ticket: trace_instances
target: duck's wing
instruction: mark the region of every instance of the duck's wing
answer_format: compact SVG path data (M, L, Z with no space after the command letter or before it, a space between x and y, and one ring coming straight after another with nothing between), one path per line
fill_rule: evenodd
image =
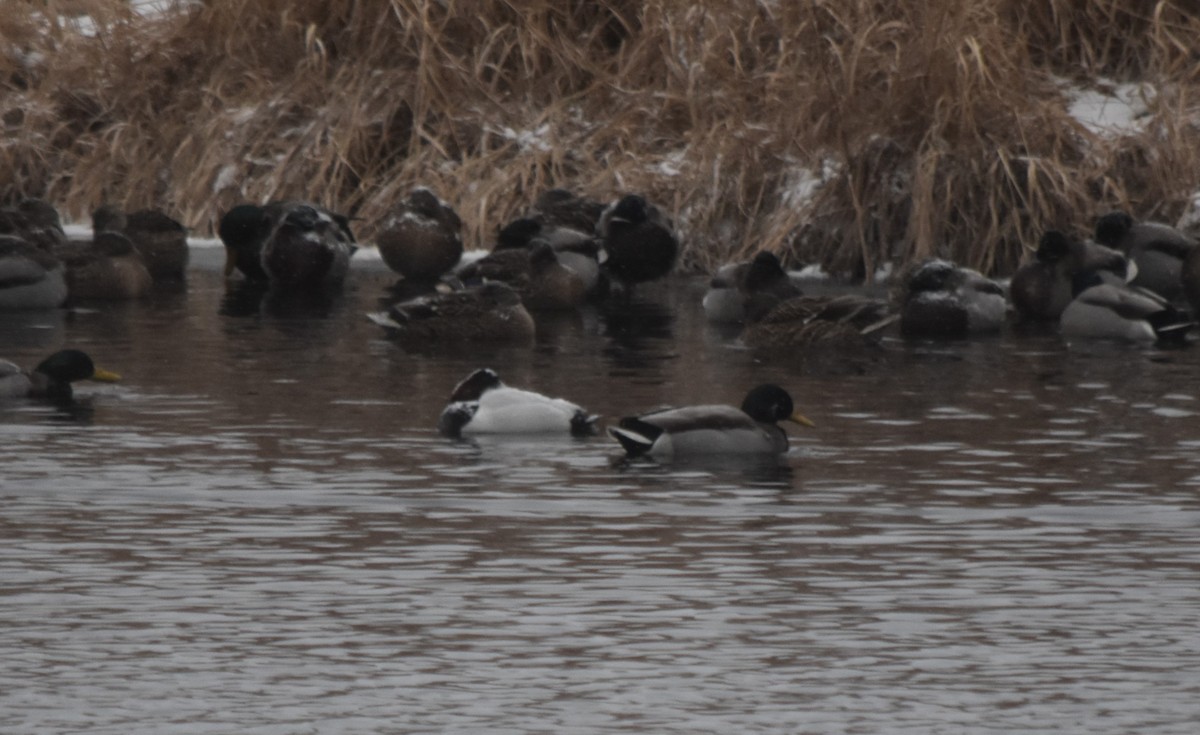
M1163 311L1168 306L1162 298L1144 291L1106 283L1087 289L1076 297L1081 303L1107 309L1125 319L1144 319L1153 314Z

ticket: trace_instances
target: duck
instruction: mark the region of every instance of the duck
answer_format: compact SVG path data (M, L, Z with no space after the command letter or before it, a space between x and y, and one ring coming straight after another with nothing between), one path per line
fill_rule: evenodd
M39 198L25 198L16 205L15 210L24 220L23 231L19 234L30 243L49 252L58 254L67 243L67 238L57 209L51 203Z
M603 295L608 284L602 278L599 260L600 244L593 234L567 225L546 224L534 217L522 217L509 222L499 230L494 251L516 249L530 249L542 244L549 245L553 250L559 263L578 274L589 298Z
M538 195L528 216L548 228L560 228L594 234L597 225L606 208L604 203L575 193L563 188L552 188Z
M1124 282L1129 271L1129 261L1121 252L1092 241L1082 241L1069 237L1060 230L1051 229L1044 232L1039 241L1034 260L1023 265L1014 273L1009 286L1010 300L1019 317L1027 321L1057 321L1074 296L1072 286L1074 275L1082 271L1091 270L1110 275L1113 281Z
M900 317L891 313L887 301L854 294L843 294L834 296L798 296L781 302L759 319L748 324L742 334L742 342L750 348L775 352L789 351L821 345L859 346L877 344L884 328Z
M121 376L95 366L91 357L84 352L76 349L64 349L50 355L29 372L24 371L12 362L0 359L0 398L9 399L28 397L67 401L73 397L72 383L81 380L90 380L104 382L117 382Z
M261 263L261 252L263 243L269 234L271 220L265 207L253 204L241 204L232 208L223 215L218 226L218 235L226 249L226 261L223 273L228 280L235 271L240 272L247 281L258 283L266 283L269 278Z
M367 314L368 319L381 326L390 334L402 339L431 342L486 342L531 343L535 335L535 322L516 291L505 283L494 281L446 293L437 293L394 304L384 311Z
M517 291L526 307L534 311L557 311L575 309L587 299L587 285L580 275L560 262L558 253L547 242L535 241L525 248L499 246L486 256L467 265L455 273L460 282L475 284L497 281L505 283Z
M217 231L226 249L225 277L239 270L247 280L270 285L281 290L302 290L314 288L335 288L340 286L349 268L349 261L357 247L348 217L308 202L298 201L275 201L263 206L248 204L238 205L223 215Z
M554 434L588 435L593 433L598 416L590 414L577 404L558 398L552 398L539 393L507 386L492 368L481 368L474 371L456 386L447 405L439 417L438 428L441 433L453 437L475 434Z
M1003 287L972 269L961 267L944 259L929 259L916 265L903 282L900 300L900 330L905 336L955 338L999 332L1005 320L1007 308Z
M405 200L395 205L376 236L376 244L382 258L387 266L407 279L426 282L434 282L460 262L463 252L463 244L461 236L462 221L452 207L427 188L418 186Z
M128 237L142 257L148 270L155 282L184 280L189 258L186 227L163 212L153 209L144 209L126 213L111 205L103 205L92 212L93 232L115 231Z
M677 457L740 454L748 455L779 454L787 451L789 438L777 422L788 420L811 428L816 425L794 409L792 398L784 388L767 382L749 390L739 409L728 405L703 405L662 409L620 419L617 426L608 428L608 434L618 441L628 456Z
M69 295L64 265L51 253L15 235L0 235L0 311L52 309L62 306Z
M721 267L712 278L702 301L702 307L709 322L716 324L756 321L781 302L802 295L802 291L787 273L777 255L769 251L760 251L750 260L727 264Z
M153 280L140 254L128 238L118 232L104 231L95 235L91 243L69 256L65 261L68 290L71 300L125 300L141 298L149 293L153 284Z
M596 226L602 249L601 265L612 280L622 285L627 292L638 284L662 278L670 273L677 257L679 242L671 220L656 205L649 203L642 195L628 194L613 202L604 210Z
M1101 244L1120 251L1133 261L1137 268L1136 276L1130 281L1130 285L1149 289L1173 302L1183 298L1182 273L1183 263L1200 243L1170 225L1152 222L1135 222L1130 215L1122 211L1112 211L1098 218L1095 230L1095 240Z
M1134 342L1181 342L1193 324L1162 296L1148 289L1104 280L1099 272L1092 270L1077 274L1073 283L1075 297L1062 313L1060 320L1060 333L1069 338L1103 339Z

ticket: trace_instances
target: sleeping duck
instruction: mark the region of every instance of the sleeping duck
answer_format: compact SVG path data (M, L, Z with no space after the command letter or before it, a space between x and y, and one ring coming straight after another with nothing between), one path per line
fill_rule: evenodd
M1137 342L1182 341L1194 323L1189 321L1163 297L1150 290L1104 280L1099 272L1088 271L1077 274L1074 284L1075 297L1062 313L1060 320L1061 333L1066 337L1117 340Z
M900 315L901 332L907 336L957 338L1000 331L1005 319L1007 306L1003 290L1000 285L974 270L961 267L943 259L931 259L918 264L911 270L902 288Z
M127 236L141 255L154 281L178 281L185 277L189 254L186 230L182 224L158 210L147 209L126 213L111 205L103 205L92 212L93 232L114 231Z
M602 244L602 266L613 280L624 285L628 289L637 284L661 278L669 274L675 262L679 244L672 222L660 209L639 195L630 194L622 197L606 208L597 225L597 232Z
M815 426L811 421L794 410L792 399L784 389L774 384L763 384L751 390L746 396L740 409L726 405L705 405L664 409L621 419L617 427L609 427L608 433L619 442L629 456L677 457L734 454L776 454L785 452L788 447L787 435L776 422L788 420L807 426Z
M789 276L776 255L768 251L760 251L751 260L723 265L713 277L702 301L702 306L708 321L715 323L736 323L758 320L782 301L801 295L801 290Z
M129 239L118 232L106 231L96 234L92 242L68 257L65 262L69 295L72 300L124 300L141 298L149 293L153 284L153 280L140 254Z
M283 201L261 206L247 204L236 206L223 216L218 232L226 248L225 276L230 277L236 268L250 281L265 282L283 290L297 290L340 286L348 270L350 258L357 248L347 217L307 202Z
M887 301L854 294L844 294L835 296L798 296L781 302L760 319L748 325L742 335L742 341L751 348L778 352L822 345L858 346L876 344L882 336L883 329L899 317L891 314Z
M456 437L468 434L536 433L565 433L584 435L593 433L597 416L589 414L579 406L563 399L553 398L534 392L510 387L504 384L494 370L483 368L475 371L457 385L439 419L438 428L445 435Z
M1137 267L1137 275L1131 282L1132 286L1150 289L1170 301L1174 301L1183 297L1181 278L1183 262L1198 246L1198 242L1173 227L1162 223L1146 222L1135 223L1131 216L1124 212L1116 211L1100 217L1096 225L1095 238L1097 242L1123 252Z
M30 372L24 372L16 365L8 361L0 360L0 399L31 397L66 401L72 398L72 382L83 380L114 382L121 378L116 374L97 368L90 357L80 350L66 349L50 355Z
M63 264L50 253L18 237L10 235L0 235L0 311L11 310L52 309L61 306L69 296Z
M1022 319L1035 321L1058 320L1063 311L1073 298L1073 279L1077 273L1090 270L1110 274L1113 282L1123 282L1129 270L1128 259L1118 251L1094 242L1076 240L1057 230L1048 230L1041 236L1034 260L1020 267L1012 277L1009 290L1010 298L1015 310Z
M462 257L461 221L454 209L427 188L419 187L411 192L407 199L396 204L380 229L375 242L386 265L406 279L425 282L435 281L454 267Z
M398 338L419 341L450 342L466 342L470 341L531 343L535 335L535 324L517 292L502 282L489 282L482 285L445 293L439 293L394 304L385 311L367 314L368 318Z
M517 291L526 307L534 311L556 311L573 309L581 305L587 298L587 286L578 272L563 265L554 249L546 242L535 241L526 248L500 248L458 270L456 275L463 283L476 284L491 282L503 282Z

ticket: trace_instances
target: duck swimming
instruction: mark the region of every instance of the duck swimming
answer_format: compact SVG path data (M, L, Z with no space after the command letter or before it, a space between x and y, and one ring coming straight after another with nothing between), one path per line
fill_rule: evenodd
M483 368L475 371L457 385L439 419L438 428L444 434L455 437L472 434L563 433L582 435L593 433L597 416L589 414L579 406L563 399L553 398L534 392L510 387L504 384L494 370Z
M0 398L10 399L24 397L43 398L57 400L68 400L72 398L72 383L81 380L91 380L105 382L119 381L120 376L97 367L86 353L72 348L53 353L29 372L23 371L12 362L0 360Z
M145 209L126 213L110 205L105 205L92 212L93 232L115 231L128 237L142 258L154 281L177 281L185 278L189 257L187 232L182 224L160 211L152 209Z
M1074 285L1076 296L1063 312L1060 319L1061 333L1067 337L1114 340L1135 342L1182 341L1193 324L1164 298L1153 291L1124 284L1105 281L1098 272L1090 271L1077 274Z
M398 338L420 341L449 342L500 342L531 343L535 335L535 324L532 317L522 303L520 295L508 285L498 282L489 282L482 285L455 291L424 296L394 304L385 311L367 314L368 318Z
M775 254L768 251L760 251L751 260L723 265L713 277L702 301L702 306L709 321L715 323L736 323L746 321L756 321L781 302L801 295L802 291L790 277Z
M104 231L96 234L92 242L66 259L66 271L69 294L72 300L124 300L141 298L149 293L154 283L142 257L128 238L118 232Z
M901 298L900 319L901 331L905 336L956 338L999 331L1005 321L1007 306L1003 290L1000 285L972 269L963 268L943 259L931 259L918 264L908 275Z
M629 456L677 457L734 454L780 454L788 449L787 435L777 422L787 420L811 427L814 423L795 411L790 395L778 385L762 384L749 391L739 408L726 405L703 405L664 409L621 419L616 427L609 427L608 433L619 442Z
M1198 246L1198 242L1169 225L1151 222L1135 222L1129 214L1121 211L1115 211L1104 215L1096 221L1095 240L1104 245L1121 251L1136 264L1137 272L1130 285L1149 289L1171 301L1175 301L1183 296L1181 274L1183 263Z
M68 297L68 291L63 264L50 253L18 237L10 235L0 235L0 311L13 310L53 309L62 305Z

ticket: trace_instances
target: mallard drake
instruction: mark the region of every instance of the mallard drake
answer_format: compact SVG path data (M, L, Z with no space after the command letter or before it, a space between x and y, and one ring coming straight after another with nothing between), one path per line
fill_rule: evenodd
M482 285L461 290L421 297L393 305L383 312L367 314L368 318L399 338L420 341L456 342L469 341L531 343L535 335L535 324L517 292L502 282L489 282Z
M628 288L640 283L661 278L669 274L675 262L679 245L671 220L657 207L639 195L630 194L622 197L606 208L597 224L597 232L602 244L602 267L615 280Z
M905 336L957 338L1000 331L1004 322L1007 305L1002 287L973 269L963 268L943 259L931 259L914 266L904 283L900 300L900 329Z
M775 351L783 351L814 346L820 344L853 346L877 343L884 328L899 317L889 313L889 305L885 300L871 298L855 294L844 294L835 296L798 296L779 303L760 319L748 325L742 335L742 341L751 348Z
M786 451L788 446L787 434L776 423L786 419L812 428L813 422L795 411L791 397L783 388L773 384L762 384L748 392L740 408L726 405L705 405L664 409L621 419L616 427L609 427L608 433L619 442L629 456L697 456L731 454L778 454Z
M722 266L713 277L702 301L706 317L712 323L734 323L759 320L769 311L781 302L802 295L802 291L790 277L775 254L768 251L760 251L750 260Z
M1097 242L1123 252L1137 266L1137 274L1129 285L1150 289L1172 302L1183 297L1181 276L1183 261L1197 248L1198 242L1167 224L1148 222L1135 223L1132 217L1125 212L1115 211L1102 216L1097 220L1095 238Z
M146 209L126 213L110 205L105 205L92 212L93 232L115 231L128 237L142 257L148 270L155 281L178 281L185 277L189 254L186 230L182 224L158 210Z
M1128 268L1128 259L1119 251L1094 242L1076 240L1057 230L1049 230L1042 235L1034 260L1020 267L1012 277L1009 289L1011 301L1020 318L1028 320L1058 320L1062 312L1074 297L1072 284L1075 274L1088 270L1111 274L1114 281L1124 281Z
M18 237L10 235L0 235L0 310L24 310L57 308L65 302L68 296L68 291L63 264L50 253Z
M117 232L106 231L96 234L91 243L73 254L65 261L68 290L71 300L122 300L142 298L152 289L153 280L141 256L128 238Z
M218 233L226 249L225 276L230 277L236 268L250 281L265 282L284 290L330 287L340 286L348 269L350 258L357 248L348 217L307 202L291 201L276 201L263 206L245 204L234 207L221 218Z
M22 371L16 364L0 359L0 398L12 399L22 397L46 398L56 400L69 400L73 394L71 383L82 380L114 382L120 379L118 375L96 367L91 358L81 350L65 349L50 355L30 372Z
M579 406L563 399L553 398L534 392L510 387L504 384L493 369L483 368L475 371L457 385L439 419L438 428L444 434L455 437L470 434L551 433L584 435L593 433L597 416L589 414Z
M1076 275L1074 283L1075 298L1064 310L1060 319L1060 329L1064 336L1075 338L1108 339L1138 342L1169 341L1182 341L1187 332L1194 324L1190 322L1162 296L1150 290L1106 281L1095 271L1085 271Z
M376 237L376 243L381 256L387 266L405 278L420 281L435 281L454 267L462 258L461 220L451 206L440 199L429 189L422 187L413 190L407 199L395 205Z

